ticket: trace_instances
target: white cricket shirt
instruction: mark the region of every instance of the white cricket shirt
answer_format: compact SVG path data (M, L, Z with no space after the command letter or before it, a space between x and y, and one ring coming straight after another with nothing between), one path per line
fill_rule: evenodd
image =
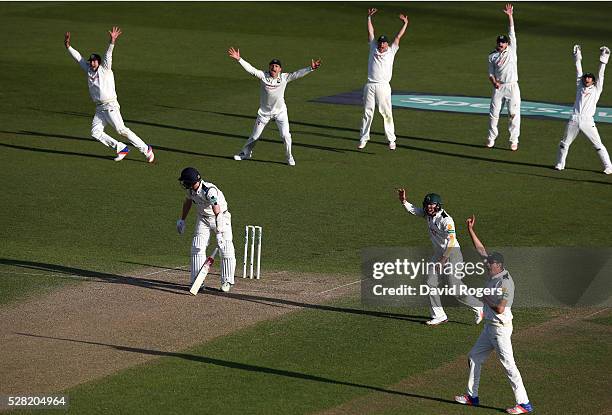
M598 77L596 83L588 87L585 87L582 82L582 75L583 75L580 61L576 62L577 70L577 87L575 103L573 109L573 115L584 117L592 117L595 115L597 103L603 90L605 68L605 64L600 65Z
M368 64L368 82L375 83L388 83L392 80L393 65L395 56L400 46L393 43L389 45L388 49L384 53L379 52L377 47L378 45L377 40L370 41L370 48Z
M495 50L488 55L489 66L489 75L493 75L500 83L509 83L518 82L517 53L517 44L514 26L509 26L509 43L505 50L500 52Z
M260 107L258 113L263 116L276 116L287 109L284 98L284 94L287 84L292 81L305 76L313 71L312 67L307 67L291 73L281 73L277 78L273 78L270 73L259 70L250 65L248 62L241 58L238 62L246 71L260 80Z
M484 301L484 319L496 325L505 324L511 324L513 317L511 310L511 307L513 303L515 286L512 278L508 271L505 270L489 278L486 288L493 289L501 289L501 295L490 295L486 296L496 305L503 300L507 301L503 314L498 314Z
M227 203L223 193L217 186L212 183L201 180L199 188L195 191L191 189L186 189L187 198L191 199L197 207L199 215L213 217L215 216L212 206L214 205L218 205L222 213L228 210Z
M433 217L425 214L424 210L413 205L406 200L403 205L408 212L416 216L425 217L427 220L430 239L437 257L441 257L445 254L450 254L452 248L460 248L456 235L455 225L453 219L442 209Z
M95 71L91 69L87 61L82 57L78 51L71 47L67 48L73 58L86 73L88 82L89 92L92 99L97 105L112 104L117 104L117 95L115 89L115 82L113 73L111 69L112 63L112 52L115 45L110 44L97 70Z

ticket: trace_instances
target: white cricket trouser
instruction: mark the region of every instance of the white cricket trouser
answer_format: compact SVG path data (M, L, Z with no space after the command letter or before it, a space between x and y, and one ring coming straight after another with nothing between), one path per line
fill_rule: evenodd
M520 89L518 83L511 83L503 84L497 89L494 88L490 105L489 120L489 126L488 139L494 141L498 135L498 128L499 116L503 106L504 102L507 102L509 122L510 143L519 143L521 115L520 107L521 103Z
M282 139L284 140L287 161L292 157L292 140L289 127L288 113L286 109L285 110L276 115L264 115L258 112L258 115L251 135L242 149L240 153L244 156L251 157L253 149L257 141L260 137L270 120L275 120L278 129Z
M515 363L511 341L511 336L513 329L512 325L504 326L499 326L491 324L487 321L482 332L468 355L469 363L469 376L467 389L467 393L473 397L477 398L482 365L488 357L492 349L497 352L499 359L505 370L514 393L517 404L523 404L529 402L526 390L523 383L521 375Z
M441 280L447 282L449 288L454 286L458 293L460 288L460 287L465 285L461 280L454 275L440 275L434 273L427 275L427 285L432 288L438 287ZM447 316L442 306L439 294L429 294L430 304L430 312L433 319L445 319ZM476 297L468 295L464 296L457 296L455 297L458 301L471 309L474 313L478 313L483 304ZM463 263L463 258L459 249L453 249L447 263L453 263L453 270L458 264ZM431 260L432 264L437 261L438 257L433 257Z
M370 133L371 125L373 120L375 104L378 104L378 109L383 118L385 134L389 142L395 142L396 140L392 111L391 88L389 83L372 83L370 82L365 85L363 90L364 112L360 134L360 141L366 141L370 139Z
M612 165L608 151L602 142L594 121L593 117L579 116L573 115L567 125L564 137L559 144L557 163L561 168L565 168L566 159L571 145L581 130L588 139L589 139L597 152L603 165L604 169L612 167Z
M96 112L92 121L91 133L92 137L101 142L105 145L114 149L118 152L125 148L125 144L114 139L104 132L105 125L109 124L121 135L127 138L141 153L146 154L148 147L146 143L128 128L125 125L121 115L119 106L107 105L97 105Z
M212 230L216 234L216 225L214 217L203 216L198 214L194 233L192 241L191 254L191 285L194 282L197 275L207 259L206 251ZM221 260L221 283L227 282L234 284L235 267L236 263L230 212L220 213L220 221L221 231L217 238L217 244L219 249Z

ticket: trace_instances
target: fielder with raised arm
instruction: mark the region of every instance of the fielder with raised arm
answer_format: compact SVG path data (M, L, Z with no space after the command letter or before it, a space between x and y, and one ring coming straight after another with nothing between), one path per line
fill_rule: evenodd
M408 16L400 13L399 17L403 24L390 46L388 38L383 34L375 41L375 33L371 18L378 10L374 8L368 10L367 25L369 48L370 46L368 65L368 80L363 90L364 112L360 134L359 150L365 148L370 138L370 131L373 118L375 105L378 104L378 109L383 118L385 134L391 150L396 150L396 139L392 112L391 91L390 82L392 78L394 58L399 49L399 44L409 24Z
M555 169L560 170L564 169L570 145L575 139L580 131L590 140L598 154L602 162L605 174L612 174L612 165L608 151L602 142L594 120L594 116L596 111L596 106L603 90L605 68L610 56L610 49L604 45L600 49L600 65L597 79L594 74L588 72L583 74L581 62L582 58L580 45L575 45L573 51L576 67L576 96L572 114L566 128L565 135L559 145L557 161Z
M129 149L125 144L114 139L103 131L108 123L121 135L127 138L146 158L149 163L154 162L154 154L152 148L126 126L122 118L115 88L114 74L111 68L112 64L112 54L116 40L122 33L119 27L114 27L109 31L110 41L107 51L102 59L99 54L92 54L86 62L80 53L71 46L71 33L66 31L64 44L70 54L87 75L88 84L90 96L96 105L96 111L92 122L91 133L92 137L107 146L115 149L116 153L115 161L120 161L128 155Z
M515 287L512 277L504 267L504 259L501 254L495 252L488 254L484 246L474 231L475 217L467 218L467 224L471 239L477 251L485 261L489 272L489 277L486 287L493 292L498 290L499 294L483 295L485 325L478 339L469 353L469 376L466 394L454 397L456 402L466 405L479 406L479 400L478 391L482 366L493 349L497 352L499 359L505 370L515 396L516 405L505 411L510 414L520 414L529 413L533 411L519 371L514 360L511 338L513 329L512 322L513 318L511 307L513 303Z
M423 201L422 208L416 207L407 201L405 189L397 189L399 199L406 211L415 216L423 217L427 220L430 239L434 249L434 253L431 259L431 263L439 263L443 266L448 263L452 264L452 269L456 270L459 264L463 264L463 258L457 237L454 222L450 215L442 208L442 200L440 196L434 193L427 194ZM430 311L432 319L426 322L427 325L434 326L447 322L448 318L443 308L438 293L429 294L430 304ZM428 273L427 284L430 288L437 288L443 277L447 277L448 286L455 288L459 293L460 287L464 285L460 278L453 271L449 274ZM479 324L483 318L483 304L472 295L456 296L456 299L471 309L475 314L475 323Z
M496 49L489 54L488 59L489 73L488 77L493 87L492 99L490 104L488 137L486 146L490 148L494 147L498 132L499 117L504 101L507 102L509 119L510 147L512 151L518 150L521 115L521 99L518 81L517 54L517 42L514 25L512 4L506 4L504 12L509 18L508 36L504 35L498 36Z
M289 127L288 113L284 98L285 89L288 83L297 79L304 77L320 67L321 59L311 60L310 66L291 73L283 73L280 60L272 59L269 64L269 70L265 72L257 69L241 58L240 50L230 47L228 51L229 56L238 61L245 71L259 79L261 88L260 93L260 105L254 127L251 135L239 154L234 156L234 160L243 160L250 159L255 145L269 121L275 120L279 131L285 145L286 158L288 165L294 166L295 162L292 152L292 140Z
M191 285L193 283L206 260L206 249L212 232L215 234L221 258L221 291L228 292L234 284L236 262L231 223L231 217L226 200L222 191L215 184L203 181L198 170L192 167L183 169L178 180L186 190L186 197L183 204L181 216L176 225L178 233L182 235L185 230L185 220L194 202L197 207L196 224L192 240L190 269L191 273Z

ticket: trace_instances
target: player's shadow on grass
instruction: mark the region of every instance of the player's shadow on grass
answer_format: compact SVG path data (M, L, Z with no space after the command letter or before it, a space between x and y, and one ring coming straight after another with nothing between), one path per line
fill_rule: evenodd
M322 304L315 304L279 298L248 294L230 293L224 293L219 290L207 288L204 292L204 294L227 297L239 300L257 303L272 306L282 305L282 306L333 312L384 318L394 319L416 323L423 324L431 317L416 315L412 315L373 310L349 308ZM462 322L449 320L449 323L453 323L463 325L472 325Z
M551 165L509 160L497 159L473 155L460 154L444 151L416 147L409 145L398 143L396 148L401 148L438 155L488 162L515 165L542 168L549 170L551 169ZM480 145L447 140L443 140L431 138L397 135L397 138L415 141L428 142L447 145L448 144L474 148L485 150L484 145ZM359 129L295 121L290 121L291 124L309 127L313 127L331 130L344 131L353 133L358 138L360 131ZM223 112L210 111L176 107L166 107L191 111L198 111L223 116L249 119L253 118L247 115ZM355 138L340 136L336 136L327 134L323 136L345 140L348 140L356 144L358 140ZM369 141L368 145L388 146L388 142L377 142ZM574 169L583 171L601 173L597 170L582 169ZM372 132L369 134L384 137L384 133ZM489 152L498 150L500 149L485 149ZM318 135L313 133L308 134Z
M29 261L0 258L0 264L33 270L46 271L52 274L59 274L58 278L81 277L77 279L90 279L107 283L123 284L157 290L180 295L189 295L188 288L186 285L155 279L133 276L125 276L59 265Z
M0 133L4 133L27 136L32 136L50 138L57 138L81 141L94 142L96 140L79 136L75 136L60 134L55 134L33 131L23 131L0 131ZM200 152L191 151L182 149L178 149L162 146L154 145L154 151L165 151L183 154L231 160L233 161L233 157ZM18 149L26 150L73 155L77 155L87 157L101 158L107 160L110 158L106 157L82 153L66 152L54 150L17 146L0 143L0 146L5 146ZM286 163L284 162L268 160L253 160L251 161L266 163L286 165ZM143 160L134 160L128 157L122 161L136 161L147 162Z
M1 147L9 148L17 150L22 150L26 151L43 153L58 154L63 155L76 156L99 159L106 160L112 160L117 155L108 156L68 151L57 150L45 148L29 147L10 144L4 143L0 143ZM128 161L133 162L145 162L144 160L140 160L128 159Z
M294 379L344 386L372 392L377 392L395 396L433 401L455 405L458 404L452 400L446 399L385 388L376 386L342 380L336 379L294 371L226 360L193 354L141 348L90 341L17 332L16 335L26 336L35 338L56 340L110 348L118 351L142 354L161 358L166 357L177 358L196 363L211 365L228 369L232 369ZM481 405L473 408L493 409L502 411L504 409Z
M124 119L126 124L135 124L181 131L196 133L229 138L239 139L245 142L249 136L195 128L191 128L153 122L128 119ZM373 154L367 152L356 150L358 149L345 149L327 146L296 142L291 143L293 147L301 147L337 153L352 152L364 154ZM72 111L56 111L37 108L27 108L29 109L44 112L82 117L91 118L90 114ZM260 138L258 141L276 144L284 145L283 141ZM162 147L153 145L154 149L163 149ZM177 151L174 149L166 149L166 151Z
M559 177L564 173L555 171L556 176L545 175L528 173L513 172L511 173L518 174L536 177L546 178L556 180L575 182L582 183L587 183L607 185L612 185L612 182L608 182L596 180L575 179L564 177ZM566 170L580 170L578 169L570 168L566 168Z

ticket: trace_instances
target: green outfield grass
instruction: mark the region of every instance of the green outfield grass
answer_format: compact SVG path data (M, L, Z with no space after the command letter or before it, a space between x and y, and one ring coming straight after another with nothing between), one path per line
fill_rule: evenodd
M229 202L237 250L240 258L245 223L264 226L263 277L270 270L358 275L362 247L429 245L425 223L404 213L393 188L406 186L410 200L419 203L426 192L439 192L457 224L459 241L469 246L463 219L476 213L480 235L486 244L500 246L610 246L611 177L603 175L598 157L584 137L574 143L564 173L552 170L565 122L523 118L520 151L506 151L506 119L500 119L499 149L485 149L488 117L395 109L398 151L387 150L380 115L375 115L372 140L364 151L356 151L362 108L311 102L317 98L363 88L367 73L366 8L379 7L374 23L378 34L394 35L401 25L396 14L405 10L412 21L395 61L394 90L477 96L490 96L486 59L498 34L508 31L502 3L192 3L0 3L0 24L7 35L0 56L0 161L2 168L2 250L0 262L0 304L18 301L84 277L121 274L152 266L187 265L194 214L183 237L174 230L184 195L176 180L182 168L192 165L223 190ZM426 328L405 321L368 315L315 310L288 316L69 391L75 413L185 413L189 411L267 413L304 413L336 405L359 395L384 390L401 379L435 368L466 353L478 334L475 327L456 325L433 336ZM575 92L572 44L583 44L584 70L596 71L599 45L612 45L612 3L518 3L515 8L522 99L572 104ZM596 413L598 388L609 385L610 338L597 347L597 335L584 329L560 341L517 352L528 388L546 414L562 410L554 395L584 399L584 413ZM124 29L114 51L113 68L125 124L155 148L157 162L149 166L135 149L121 164L112 162L113 153L88 135L94 110L84 75L63 47L63 32L72 31L72 45L84 55L104 52L112 24ZM237 163L232 158L250 134L258 105L259 84L225 53L229 46L239 47L244 58L260 69L277 56L289 72L308 65L312 57L324 60L320 70L288 86L286 96L294 143L295 169L284 165L284 148L275 126L270 124L255 151L255 161ZM446 382L422 390L394 413L468 413L440 401L464 390L464 372L451 374ZM482 380L494 396L491 406L510 405L512 394L499 366ZM546 314L526 310L517 314L520 327L547 319ZM604 143L611 149L612 124L598 124ZM607 85L598 104L612 107L612 85ZM553 384L537 371L553 368L561 373ZM583 385L574 396L571 382Z

